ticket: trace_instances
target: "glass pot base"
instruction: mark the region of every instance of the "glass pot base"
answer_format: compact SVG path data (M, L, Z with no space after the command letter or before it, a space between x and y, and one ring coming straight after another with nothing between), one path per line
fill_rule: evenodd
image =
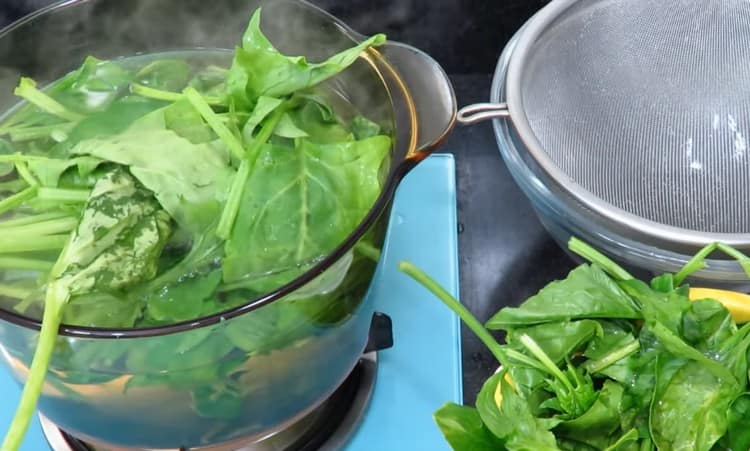
M377 367L377 352L370 352L363 355L355 368L333 395L312 411L307 413L287 427L261 440L250 443L242 439L219 445L194 449L204 451L284 451L329 450L339 449L350 437L356 429L367 406L374 387ZM91 443L80 440L63 431L40 413L40 419L45 436L53 451L147 451L142 449L115 447L100 443ZM177 448L150 451L178 451L187 449Z

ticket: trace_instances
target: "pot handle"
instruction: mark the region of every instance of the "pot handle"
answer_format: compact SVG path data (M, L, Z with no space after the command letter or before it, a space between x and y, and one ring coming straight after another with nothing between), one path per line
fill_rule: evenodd
M390 65L395 69L409 96L416 114L416 140L415 151L422 157L426 156L443 143L455 125L456 120L457 102L453 88L447 75L440 65L431 57L423 51L409 45L393 41L389 41L384 45L378 48Z
M510 113L506 103L477 103L461 108L457 114L457 121L463 125L471 125L486 120L500 118L510 118Z

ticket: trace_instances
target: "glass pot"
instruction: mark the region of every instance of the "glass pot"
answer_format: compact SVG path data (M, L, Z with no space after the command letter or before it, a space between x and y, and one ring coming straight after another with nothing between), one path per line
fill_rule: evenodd
M202 446L263 439L295 422L324 401L343 381L355 365L366 345L373 308L366 295L378 261L377 250L382 244L392 196L401 178L445 139L455 121L456 105L453 90L440 66L419 50L391 41L384 46L363 53L354 65L325 84L333 103L345 102L390 130L394 143L389 167L383 169L383 191L363 221L345 241L301 276L281 287L221 313L163 327L121 330L62 325L38 408L52 423L93 445L159 449ZM152 53L206 49L224 49L228 58L242 35L252 11L263 6L263 32L284 53L319 61L363 38L341 22L310 4L293 0L226 0L219 5L201 0L76 0L62 2L23 19L0 32L0 109L6 111L18 102L11 94L20 76L32 77L44 86L79 66L88 54L108 60ZM20 384L24 382L38 336L40 322L12 311L0 310L0 355ZM309 296L310 288L329 277L341 279L332 292ZM358 246L366 239L369 248Z

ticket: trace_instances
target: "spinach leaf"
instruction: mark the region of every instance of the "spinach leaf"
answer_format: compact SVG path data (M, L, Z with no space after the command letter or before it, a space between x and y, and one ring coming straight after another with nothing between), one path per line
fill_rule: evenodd
M730 337L723 341L715 351L715 358L725 364L730 374L735 374L731 381L722 378L699 360L692 360L687 362L674 372L673 376L664 377L663 373L657 373L657 385L652 406L651 416L652 432L656 445L665 449L683 449L710 450L727 431L729 422L727 413L733 401L739 397L747 384L747 351L750 344L750 326L746 326ZM658 383L659 379L669 380L668 384Z
M562 422L555 429L555 434L580 441L600 450L609 445L611 436L620 426L620 410L624 388L618 383L607 380L602 387L595 402L584 414L576 418Z
M603 450L606 451L637 451L639 447L638 446L639 435L637 429L634 428L627 431L608 447Z
M129 84L133 75L115 63L88 57L79 69L67 75L42 91L37 88L34 80L22 78L14 93L30 102L18 109L13 116L3 123L6 128L18 128L22 126L60 124L60 120L75 123L90 114L106 110L123 92Z
M385 43L385 35L376 35L320 63L308 63L303 56L291 57L281 54L263 34L260 28L261 12L259 8L253 15L242 41L242 46L236 49L232 66L227 75L227 90L230 102L238 108L249 109L260 96L281 97L292 94L297 91L316 85L346 69L358 58L361 52L370 47Z
M180 91L187 86L190 76L190 66L185 60L179 59L160 59L152 62L139 70L134 77L135 82L151 88L167 91Z
M218 377L219 362L235 348L224 336L220 327L209 327L188 331L184 333L168 335L143 341L142 346L130 349L126 357L126 366L132 373L152 377L159 376L172 381L179 382L183 386L198 385L210 379L212 373L214 380ZM176 353L180 355L180 359L169 358ZM202 375L200 379L192 379L197 375Z
M200 317L203 309L203 302L214 294L221 280L221 272L217 270L206 274L189 274L172 284L165 285L162 289L148 293L146 300L146 313L150 319L157 323L166 324L190 320Z
M69 240L51 271L46 293L44 315L39 340L19 406L3 445L2 449L16 449L28 427L55 345L57 330L61 323L64 308L72 296L98 291L119 290L153 277L156 272L158 257L170 231L169 217L159 206L151 194L137 185L134 179L122 170L115 170L100 179L93 188L77 228L72 233Z
M703 299L692 302L689 309L682 318L682 329L685 340L703 352L718 349L719 345L737 332L737 327L733 320L731 315L727 308L717 301L709 299Z
M227 72L226 68L213 65L208 66L197 70L188 84L188 86L192 87L205 96L223 96L226 90L225 84L226 80Z
M258 126L275 110L283 104L284 100L276 97L260 96L257 101L250 115L245 123L242 134L245 140L249 142L253 140L253 134Z
M309 136L305 131L298 127L294 120L288 113L283 115L282 115L274 131L274 135L284 138L294 139L299 138L305 138Z
M716 356L707 356L703 354L683 341L680 337L658 322L653 322L646 326L651 333L656 337L664 348L675 356L684 358L694 360L700 364L706 369L713 373L717 378L721 379L726 383L736 385L738 381L732 371L712 357Z
M739 329L726 308L713 299L689 301L689 287L678 283L714 248L719 248L738 258L745 256L721 245L708 246L677 276L667 274L654 278L650 285L635 279L601 254L578 241L574 251L601 264L608 276L595 265L584 265L571 272L567 279L550 284L518 308L501 310L487 325L507 330L505 347L484 339L481 328L471 327L503 363L504 371L488 380L478 396L477 409L483 424L492 434L501 439L504 449L549 449L550 441L563 450L691 450L746 449L750 441L745 418L750 407L747 394L750 323ZM403 262L400 268L419 281L444 301L440 289ZM518 407L511 418L503 410ZM461 317L471 325L470 316L461 311ZM524 427L526 431L520 441L517 432ZM555 432L545 438L538 430ZM478 437L481 433L479 425L474 427ZM454 304L446 302L455 311L460 311ZM558 367L564 361L568 368Z
M626 293L596 265L582 265L575 269L563 280L552 282L517 308L503 308L486 323L488 329L511 329L518 326L538 324L584 318L617 318L636 319L641 317L638 307Z
M106 137L118 134L126 130L132 123L155 110L163 106L163 102L156 102L152 100L135 97L124 97L116 100L104 111L87 117L78 122L68 134L66 139L50 150L50 155L61 158L70 156L70 149L80 142L89 139Z
M103 61L93 57L87 57L81 67L73 73L72 77L65 82L67 86L63 89L55 90L51 95L62 104L75 111L88 114L106 110L128 87L134 75L115 62Z
M125 296L102 292L92 292L71 297L63 316L63 323L87 327L102 327L123 329L133 327L142 314L143 303Z
M592 339L584 352L584 356L590 359L583 365L589 372L604 375L623 384L629 383L634 378L634 359L639 359L635 353L640 349L640 343L632 333L608 321L602 321L603 334Z
M463 450L482 451L497 451L503 449L502 442L487 429L476 409L451 403L447 403L435 412L434 418L446 440L454 450L459 451Z
M737 395L737 387L730 384L726 384L697 362L691 361L684 364L673 376L661 395L654 399L651 417L653 439L658 448L664 450L710 450L719 439L725 434L728 424L726 413L732 401Z
M79 177L86 178L102 163L102 160L96 158L84 156L70 159L34 158L29 160L27 163L29 169L34 175L42 186L51 187L57 187L60 182L60 178L65 171L76 166Z
M321 328L333 327L346 321L357 312L360 305L366 297L371 278L376 269L375 262L366 257L355 256L346 270L336 263L320 277L301 289L308 293L310 297L298 298L298 291L287 297L287 299L295 299L295 305L304 316L315 326ZM326 273L331 273L330 277Z
M595 336L601 335L602 329L598 322L593 320L582 320L566 322L545 324L515 329L509 332L506 339L510 348L524 353L526 349L518 340L518 336L527 335L534 340L553 363L557 364L564 362L567 357L583 346ZM511 366L508 370L519 392L529 395L537 389L545 384L547 373L536 368L524 365L519 363Z
M741 450L750 449L750 393L744 393L733 400L729 408L727 416L727 434L722 441L725 447L732 450Z
M359 140L368 138L377 135L381 133L381 127L377 124L371 121L365 117L361 115L357 115L352 119L351 128L354 135L355 139Z
M494 435L504 441L507 450L558 450L554 435L547 428L553 427L554 423L544 424L534 417L525 401L514 390L509 383L504 382L505 372L501 372L493 376L485 382L477 398L477 410L483 422Z
M244 189L239 212L230 239L226 242L223 269L225 282L234 282L242 279L245 286L259 292L275 288L290 280L302 272L301 266L330 252L354 229L374 203L380 192L379 167L390 150L390 139L382 135L365 140L329 145L317 145L302 139L296 141L294 149L265 145ZM245 256L252 249L255 257L250 260Z
M301 99L302 103L295 109L289 112L288 115L295 125L307 135L309 141L321 144L330 144L369 138L376 135L369 136L365 133L360 134L361 138L355 138L355 131L359 133L357 122L352 121L351 130L332 112L332 108L324 97L311 95L298 95L294 97Z
M680 289L671 291L667 293L653 290L645 283L636 279L619 282L620 286L637 301L641 308L644 319L648 322L656 322L662 325L672 333L682 336L682 321L683 315L687 312L690 307L690 301L685 290Z
M217 142L194 144L171 130L156 127L153 123L153 117L146 117L134 123L125 133L104 140L96 139L82 141L71 150L73 154L94 156L101 159L128 166L131 172L144 186L152 191L162 206L183 229L201 233L214 222L220 208L220 204L230 180L231 172L228 163L229 156L225 148Z
M164 108L158 113L153 114L155 128L165 128L173 131L179 136L186 139L194 144L201 144L210 142L216 139L210 127L205 123L200 115L192 105L186 100L180 100ZM163 123L161 122L160 114L163 114Z
M69 243L60 256L52 272L53 282L66 287L70 294L88 293L95 287L100 290L118 290L155 277L157 260L170 232L169 216L163 211L150 193L137 185L134 179L121 169L109 173L97 182L84 209L82 218Z
M545 324L511 330L506 337L510 346L519 350L526 349L514 338L523 334L530 336L542 349L552 361L558 364L596 336L600 337L604 334L601 325L596 320L579 320Z
M271 304L232 320L227 326L225 333L228 339L237 347L249 353L260 354L285 347L297 340L310 335L313 331L308 318L297 306L294 302L283 300Z

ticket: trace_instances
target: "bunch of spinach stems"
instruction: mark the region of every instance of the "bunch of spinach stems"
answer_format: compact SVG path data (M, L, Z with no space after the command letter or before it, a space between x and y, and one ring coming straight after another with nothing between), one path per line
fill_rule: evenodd
M380 193L383 169L390 154L391 140L380 126L361 116L341 118L315 86L349 67L366 48L382 44L386 38L379 34L318 64L279 53L260 30L260 12L256 10L228 69L211 65L195 67L181 57L158 58L139 68L89 57L80 68L42 91L32 79L23 77L15 93L26 101L0 124L0 162L2 191L12 193L0 201L0 265L3 269L2 306L32 316L43 313L42 326L19 406L1 450L16 451L25 435L54 352L59 324L117 328L151 327L191 320L228 309L293 280L341 243L366 215ZM316 295L333 292L343 282L340 273L305 286L304 295L311 303L289 303L262 318L265 330L275 331L274 347L299 338L283 327L319 317L326 303ZM252 323L228 322L216 359L237 349L249 356L263 346L264 337L254 338ZM356 258L349 255L334 269L344 275ZM232 416L234 410L220 408L222 419ZM144 360L125 357L126 366ZM82 381L100 379L86 372ZM180 358L190 362L190 348ZM145 383L169 383L163 379ZM222 387L219 379L211 387Z
M400 262L400 269L425 286L457 314L489 349L501 366L484 384L473 407L447 403L433 415L447 441L456 450L486 451L511 450L605 450L609 451L674 450L750 450L750 391L748 387L748 349L750 345L750 323L738 326L727 308L716 299L690 299L686 278L706 266L705 259L717 249L738 260L745 272L750 276L750 258L724 244L710 244L695 255L679 272L655 277L648 283L637 279L604 255L578 239L571 238L568 249L592 263L579 265L566 278L549 284L518 307L503 308L483 325L472 314L432 279L409 262ZM505 344L498 343L488 330L505 330Z

